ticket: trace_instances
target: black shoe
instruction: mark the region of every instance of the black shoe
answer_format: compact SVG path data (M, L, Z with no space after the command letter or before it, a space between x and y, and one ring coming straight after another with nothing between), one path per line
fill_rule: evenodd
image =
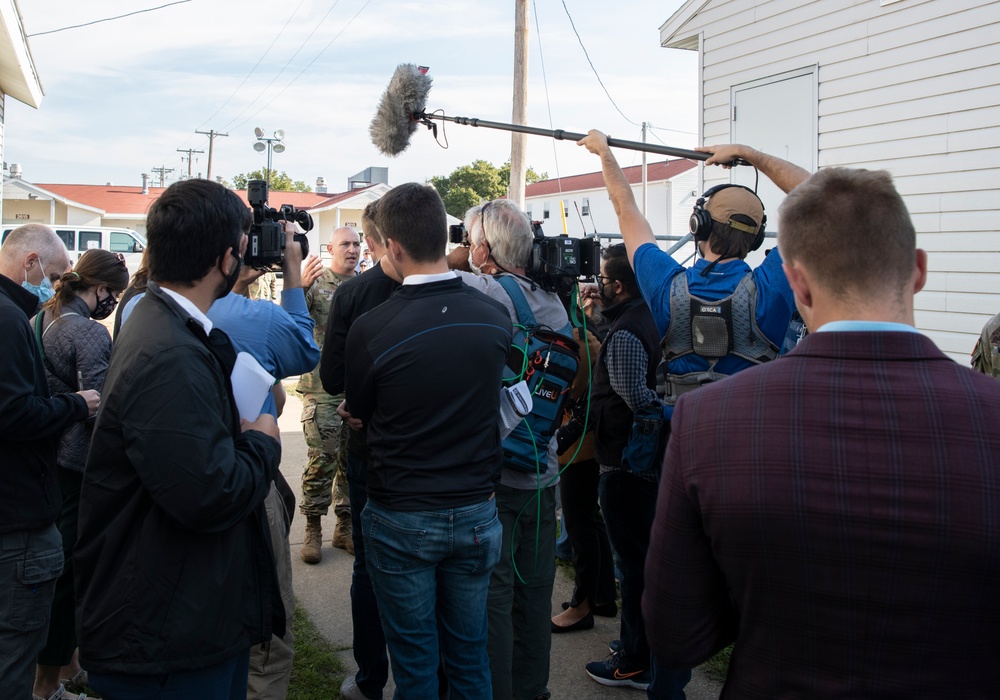
M594 615L605 617L615 617L619 611L615 601L599 604L592 606L592 611Z
M558 625L554 622L551 623L551 630L553 634L555 634L592 629L594 626L594 617L592 613L588 613L585 617L570 625L566 626L562 626Z
M611 686L629 687L641 690L646 690L651 682L652 676L649 670L628 663L621 651L611 655L608 660L591 662L586 665L586 671L591 678L602 685Z
M622 645L620 639L610 640L608 647L612 654L620 652L622 648Z

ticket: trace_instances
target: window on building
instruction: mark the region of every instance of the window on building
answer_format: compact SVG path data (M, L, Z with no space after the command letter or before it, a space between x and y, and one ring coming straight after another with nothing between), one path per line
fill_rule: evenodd
M583 198L582 203L581 214L584 216L590 216L590 211L589 198Z
M549 203L547 202L543 204L543 219L548 219L550 216L550 212Z

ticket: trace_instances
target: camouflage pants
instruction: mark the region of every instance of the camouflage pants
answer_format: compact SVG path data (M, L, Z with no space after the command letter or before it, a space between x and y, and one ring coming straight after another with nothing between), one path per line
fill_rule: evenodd
M317 400L316 395L304 394L302 398L303 408L301 420L307 448L308 461L302 477L302 497L299 511L306 516L321 516L326 515L332 502L337 519L346 518L350 521L350 509L347 489L346 466L346 443L348 431L344 428L342 418L335 412L339 401ZM336 500L332 497L336 490Z

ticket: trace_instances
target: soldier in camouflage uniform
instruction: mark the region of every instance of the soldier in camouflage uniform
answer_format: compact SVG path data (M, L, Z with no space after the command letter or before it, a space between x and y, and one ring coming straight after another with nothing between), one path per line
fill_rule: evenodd
M302 561L312 564L321 561L322 528L321 517L326 515L336 492L334 510L337 520L331 544L353 554L351 518L346 479L346 431L336 409L344 397L340 395L332 396L323 391L318 365L310 374L302 375L296 389L303 401L302 424L308 451L308 461L303 474L300 510L307 519L305 539L301 552ZM342 227L335 230L327 248L332 257L330 265L306 292L306 302L315 324L315 341L322 349L330 305L337 288L340 284L356 274L355 269L360 256L360 236L352 227Z
M1000 314L996 314L984 327L972 353L972 367L978 371L994 377L1000 379Z

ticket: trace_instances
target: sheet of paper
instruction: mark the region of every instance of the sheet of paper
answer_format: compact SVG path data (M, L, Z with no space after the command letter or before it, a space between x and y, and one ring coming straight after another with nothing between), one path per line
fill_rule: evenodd
M236 361L231 377L234 394L241 419L253 421L260 415L265 400L273 385L275 380L260 364L253 356L245 352L239 352Z
M507 437L521 420L531 412L532 406L532 398L526 382L522 381L513 386L502 388L500 402L500 416L499 425L502 439Z

